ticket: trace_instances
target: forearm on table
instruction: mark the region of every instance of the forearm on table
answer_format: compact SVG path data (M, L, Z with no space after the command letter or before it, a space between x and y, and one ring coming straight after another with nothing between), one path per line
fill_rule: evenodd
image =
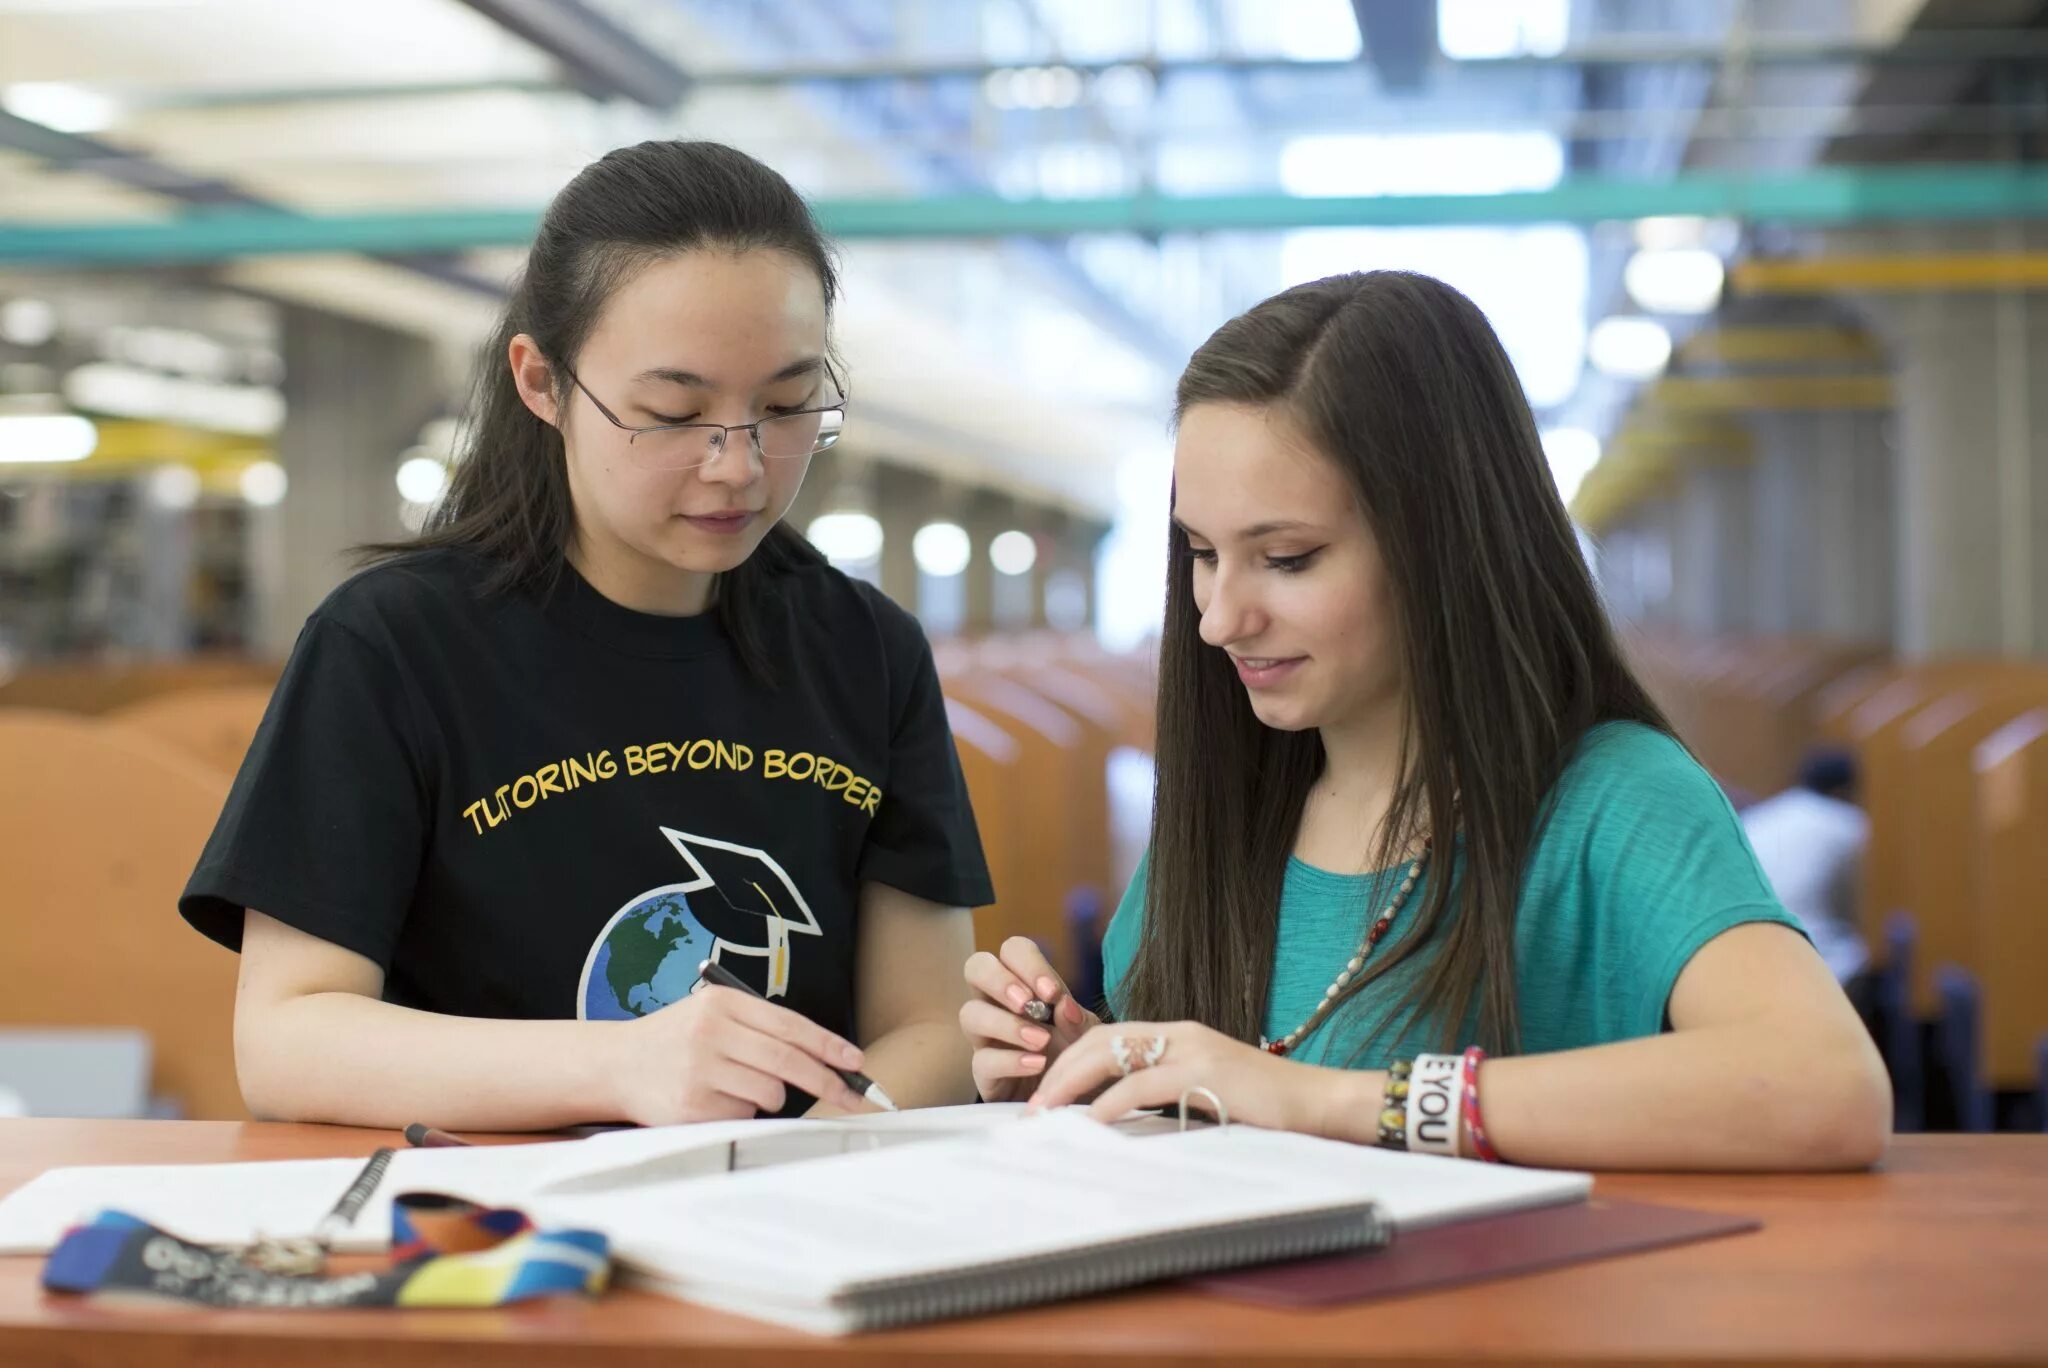
M1817 1170L1866 1168L1881 1158L1889 1129L1889 1097L1880 1064L1867 1038L1800 1035L1780 1023L1757 1022L1696 1028L1584 1049L1487 1060L1481 1067L1479 1094L1485 1131L1503 1160L1536 1166L1612 1170ZM1385 1073L1332 1073L1322 1132L1358 1143L1374 1143Z
M448 1129L538 1130L585 1122L617 1120L608 1064L610 1037L627 1023L466 1018L423 1012L353 993L320 991L264 1005L258 1018L237 1021L236 1055L243 1096L253 1113L266 1118L395 1128L417 1121Z
M900 1108L965 1104L975 1100L970 1066L971 1048L957 1021L913 1021L892 1028L865 1045L863 1072L880 1084Z

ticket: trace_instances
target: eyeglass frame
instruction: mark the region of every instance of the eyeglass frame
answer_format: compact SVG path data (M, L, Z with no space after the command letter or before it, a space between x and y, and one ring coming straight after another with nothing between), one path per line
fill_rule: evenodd
M681 470L701 468L725 453L733 432L747 432L755 456L764 463L769 460L791 460L819 454L837 444L841 434L835 434L832 441L822 446L814 444L810 452L787 456L770 456L763 447L759 429L763 423L815 413L840 412L843 422L847 401L846 388L827 362L821 362L821 369L840 397L837 403L773 414L746 424L729 425L707 422L660 424L638 427L626 424L585 385L570 367L561 363L561 369L608 422L629 434L629 445L641 435L693 430L718 430L721 434L712 455L694 465L669 468Z

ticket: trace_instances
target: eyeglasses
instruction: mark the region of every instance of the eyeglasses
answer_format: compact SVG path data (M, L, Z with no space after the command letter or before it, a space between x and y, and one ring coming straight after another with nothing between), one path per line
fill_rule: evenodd
M803 457L823 452L837 443L844 427L844 397L833 404L773 415L748 424L684 423L636 427L623 422L565 365L563 371L608 422L629 434L628 445L637 463L649 469L676 470L702 466L722 455L732 435L744 432L750 437L755 454L765 460ZM845 391L828 366L824 372L838 394Z

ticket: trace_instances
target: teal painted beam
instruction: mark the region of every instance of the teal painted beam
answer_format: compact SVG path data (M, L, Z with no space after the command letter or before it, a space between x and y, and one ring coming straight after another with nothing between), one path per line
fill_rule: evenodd
M1065 200L1012 200L986 195L819 201L815 207L826 227L841 238L971 238L1115 232L1155 233L1282 230L1311 227L1491 225L1598 221L1680 213L1811 224L2048 216L2048 170L1978 164L1819 169L1788 176L1750 179L1698 172L1663 181L1582 179L1545 191L1466 196L1295 197L1279 195L1147 196ZM124 265L216 261L254 255L321 252L424 253L525 245L539 222L537 210L461 210L345 215L297 215L273 210L198 211L151 223L0 223L0 265Z

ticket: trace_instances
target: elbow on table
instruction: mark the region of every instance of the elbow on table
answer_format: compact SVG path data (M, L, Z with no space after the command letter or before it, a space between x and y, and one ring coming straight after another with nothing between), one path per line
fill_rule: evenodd
M1859 1037L1827 1052L1810 1078L1810 1108L1799 1146L1812 1169L1856 1170L1872 1168L1882 1160L1890 1142L1893 1105L1891 1085L1884 1065L1868 1037Z
M283 1057L286 1053L272 1024L261 1019L264 1014L237 1007L234 1032L234 1055L238 1086L244 1106L256 1121L308 1121L320 1119L308 1113L303 1086L306 1071L303 1064Z

